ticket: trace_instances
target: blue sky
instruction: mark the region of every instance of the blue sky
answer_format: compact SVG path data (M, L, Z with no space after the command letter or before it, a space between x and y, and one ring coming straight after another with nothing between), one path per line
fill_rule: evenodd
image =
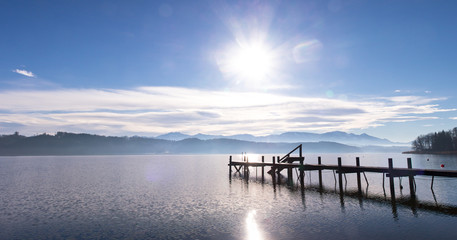
M227 134L247 133L261 135L291 131L324 132L340 130L355 133L365 133L395 141L409 142L421 134L457 127L457 101L455 91L457 84L457 13L457 1L370 1L348 0L312 1L25 1L0 1L0 135L17 131L26 135L61 131L82 132L110 135L127 135L154 136L173 131L188 133Z

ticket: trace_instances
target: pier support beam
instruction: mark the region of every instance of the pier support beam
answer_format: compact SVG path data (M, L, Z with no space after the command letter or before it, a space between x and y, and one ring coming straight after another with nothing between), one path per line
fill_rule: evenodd
M263 164L261 168L262 174L262 182L264 182L264 166ZM264 163L264 156L262 156L262 163Z
M229 159L229 179L231 182L232 176L232 156L230 156Z
M394 199L395 199L395 190L394 183L393 166L393 159L391 158L388 159L389 173L389 178L390 188L391 198Z
M409 175L409 184L410 192L410 196L412 199L415 198L415 194L414 179L414 175ZM408 169L412 169L412 165L411 158L407 158L407 165Z
M246 181L250 180L249 179L249 161L247 156L245 156L244 171L244 176Z
M293 171L292 167L288 167L287 169L288 181L288 185L291 186L293 185Z
M319 182L319 188L321 191L323 187L322 182L322 170L320 169L318 170ZM321 165L321 158L322 157L318 156L318 165Z
M276 184L276 166L275 168L276 163L275 156L272 157L273 165L271 169L271 173L274 187Z
M392 158L390 158L388 159L389 173L389 180L390 186L391 200L392 212L396 220L398 217L396 202L395 193L394 181L393 168L393 162Z
M344 199L344 194L342 178L342 164L341 157L338 157L338 168L339 186L340 192L339 190L340 202L341 206L344 211L344 204L345 206Z
M341 157L338 157L338 173L339 187L341 195L343 193L343 189L342 174L342 162Z
M301 189L304 190L304 161L302 158L300 161L299 173L300 171L300 179Z
M278 184L281 184L281 177L279 168L278 167L277 176L277 180ZM278 155L277 158L278 164L280 160L280 158Z
M360 195L362 194L361 183L361 176L360 171L357 171L357 178L358 194ZM360 167L360 158L358 157L356 157L356 166L359 167Z

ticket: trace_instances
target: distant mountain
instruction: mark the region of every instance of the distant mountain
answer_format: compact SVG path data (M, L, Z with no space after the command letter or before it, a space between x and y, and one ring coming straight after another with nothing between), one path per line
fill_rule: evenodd
M320 134L304 132L288 132L277 135L258 136L259 137L248 134L242 134L226 136L220 135L208 135L204 134L188 135L177 132L169 133L155 137L158 139L172 140L176 141L183 140L187 138L196 138L202 140L208 140L221 138L257 142L268 142L277 143L282 142L286 143L299 142L333 142L358 146L380 145L381 146L404 145L406 144L392 142L387 139L383 139L368 135L364 133L359 135L355 134L337 131Z
M27 155L31 156L42 155L109 155L138 154L237 154L242 152L257 153L285 154L294 148L299 144L303 144L303 153L341 153L364 152L390 152L404 149L374 146L376 147L356 147L334 142L323 141L315 142L257 142L224 138L219 138L206 140L202 140L197 138L187 138L177 141L152 138L136 137L117 137L59 132L55 135L51 135L45 134L29 137L22 136L17 134L0 136L0 155L5 156ZM183 137L178 133L174 133L166 136L178 136ZM248 139L250 135L241 135Z
M221 138L218 136L212 135L200 134L201 133L194 135L193 134L192 138L196 138L202 140L207 140Z
M156 138L158 139L169 140L175 140L173 141L182 140L188 138L192 138L192 136L180 133L181 132L171 132L169 133L157 136Z

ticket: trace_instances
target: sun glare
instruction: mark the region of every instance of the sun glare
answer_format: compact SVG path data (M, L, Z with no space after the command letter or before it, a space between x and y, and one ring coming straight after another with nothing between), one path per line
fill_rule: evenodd
M255 218L256 214L256 210L250 210L246 219L246 226L248 235L247 238L249 240L258 240L263 239L262 235L259 228Z
M248 44L241 44L239 43L235 46L228 49L218 61L219 66L222 72L231 78L232 78L238 83L243 83L246 85L258 85L269 82L274 76L277 66L275 62L275 55L273 50L261 42L255 42Z
M256 45L250 46L241 47L236 51L234 53L232 57L229 61L230 67L232 68L233 72L246 78L256 80L267 77L269 72L272 68L272 60L268 50L261 45Z

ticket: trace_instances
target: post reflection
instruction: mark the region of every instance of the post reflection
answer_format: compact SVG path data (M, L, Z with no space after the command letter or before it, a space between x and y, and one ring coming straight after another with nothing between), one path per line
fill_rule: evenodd
M262 187L270 185L273 191L273 197L275 201L281 196L281 191L288 190L300 197L303 205L303 209L307 209L305 197L309 191L310 200L314 198L313 192L318 192L322 203L329 199L324 195L332 195L338 197L341 209L343 213L347 212L347 206L352 205L354 199L358 200L358 205L362 210L367 206L364 202L384 204L390 206L393 219L397 221L401 218L401 209L410 208L414 216L417 216L419 211L424 211L453 216L457 216L457 206L451 203L440 203L436 197L434 189L430 189L433 198L432 201L422 200L421 202L416 195L416 187L413 177L409 183L410 194L403 195L404 185L398 180L400 185L399 190L395 191L395 182L393 176L383 173L382 180L382 186L380 182L375 186L373 190L369 191L372 185L369 185L367 180L365 191L362 191L361 186L354 187L348 187L343 184L343 174L337 177L335 172L333 172L335 186L331 183L326 186L317 183L313 184L311 182L305 187L301 184L297 184L293 186L285 185L280 185L275 181L277 174L273 174L271 181L266 180L262 183ZM246 217L247 239L261 239L265 238L265 231L261 231L263 226L257 224L255 217L256 211L252 209ZM389 183L389 190L385 189L388 187L385 182L386 178ZM283 176L279 174L278 179ZM240 174L239 178L243 178ZM388 193L390 189L390 197ZM330 198L338 200L338 198Z
M256 221L256 210L250 210L246 218L247 240L258 240L263 239L261 232Z

